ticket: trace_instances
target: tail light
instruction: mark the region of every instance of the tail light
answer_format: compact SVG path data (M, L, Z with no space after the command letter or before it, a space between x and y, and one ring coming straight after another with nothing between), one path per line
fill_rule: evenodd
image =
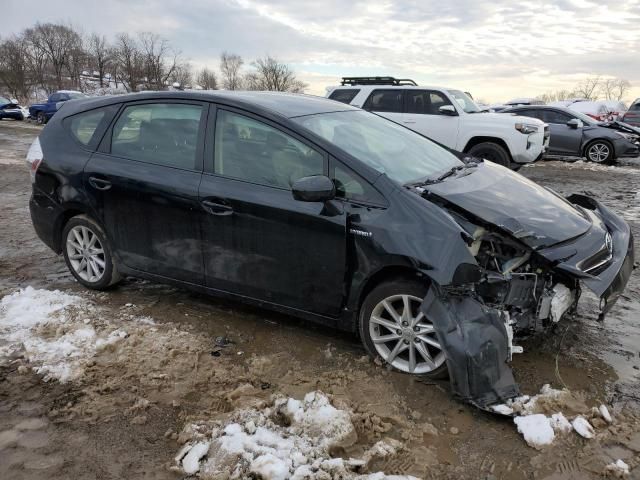
M39 138L36 138L29 148L26 159L27 164L30 170L31 182L34 183L35 179L36 172L40 165L44 159L42 150Z

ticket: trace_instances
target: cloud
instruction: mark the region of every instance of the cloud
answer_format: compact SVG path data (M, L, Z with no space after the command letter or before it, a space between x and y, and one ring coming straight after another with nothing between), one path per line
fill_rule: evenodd
M165 36L198 66L216 64L220 53L225 50L238 53L248 60L268 53L292 64L315 93L324 93L324 80L334 83L343 75L392 75L414 78L421 83L457 86L489 100L501 100L508 97L535 95L551 89L570 87L585 75L606 75L624 77L640 88L640 70L636 53L640 50L640 0L617 1L609 0L549 0L516 4L509 0L463 0L452 2L437 0L372 0L307 2L296 0L164 0L141 0L85 1L80 9L72 0L52 0L45 2L30 0L5 0L3 11L6 25L17 31L37 21L69 21L85 30L113 34L117 32L155 31Z

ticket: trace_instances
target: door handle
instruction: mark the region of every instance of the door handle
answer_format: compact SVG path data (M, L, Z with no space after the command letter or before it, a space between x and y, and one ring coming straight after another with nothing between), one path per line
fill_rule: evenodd
M413 121L403 121L404 124L414 124L417 122Z
M112 185L109 181L100 178L94 177L89 177L89 184L93 187L98 190L105 191L110 189Z
M231 206L209 200L205 200L201 202L205 210L206 211L211 214L221 216L227 216L233 214L233 209Z

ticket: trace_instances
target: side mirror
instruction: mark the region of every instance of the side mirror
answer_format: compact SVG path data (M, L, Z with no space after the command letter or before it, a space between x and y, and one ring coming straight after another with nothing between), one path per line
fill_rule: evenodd
M332 180L326 176L320 175L313 176L303 177L294 182L292 186L292 193L295 200L307 202L324 202L331 200L335 197L335 186Z
M14 104L18 104L19 103L17 99L13 98L14 99L10 99L10 102Z
M565 124L569 127L573 129L581 128L583 126L583 122L580 120L575 118L570 120Z
M438 108L438 110L440 114L451 116L456 116L458 115L456 110L454 106L452 105L444 105Z

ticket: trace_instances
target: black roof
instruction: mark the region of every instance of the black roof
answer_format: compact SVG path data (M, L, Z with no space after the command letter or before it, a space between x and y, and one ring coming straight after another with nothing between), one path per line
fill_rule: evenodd
M186 99L212 101L240 108L248 108L254 111L259 110L289 118L328 112L355 110L358 109L349 105L322 97L310 95L279 92L233 91L215 90L213 91L167 91L136 93L103 97L91 97L87 99L66 101L64 111L71 113L114 103L155 99Z

